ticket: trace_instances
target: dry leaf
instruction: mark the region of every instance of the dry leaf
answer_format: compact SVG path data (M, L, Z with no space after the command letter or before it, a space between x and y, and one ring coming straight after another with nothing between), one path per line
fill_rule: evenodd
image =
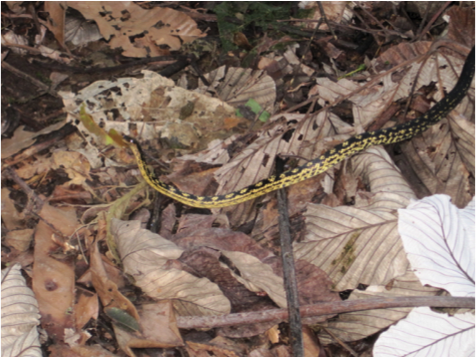
M25 215L22 213L17 211L13 200L9 196L11 191L5 187L1 191L1 200L2 208L1 213L2 221L5 225L8 230L15 230L20 229L24 227L24 223Z
M385 284L390 280L405 273L408 263L397 229L396 209L404 207L408 204L410 198L414 198L413 193L401 176L399 170L392 165L387 153L382 148L374 147L355 158L356 166L356 175L367 177L373 196L368 203L368 200L357 201L355 206L330 207L323 205L309 204L305 214L307 230L305 242L295 244L295 259L304 259L316 265L327 273L333 282L335 290L340 291L348 289L355 289L359 283L369 285Z
M81 12L85 18L96 22L102 34L112 48L123 48L123 56L136 57L157 56L165 54L159 46L166 45L172 50L179 50L182 44L190 42L197 38L206 36L197 28L196 22L183 13L168 8L158 7L147 10L132 2L119 2L97 1L86 2L82 1L71 1L66 4Z
M167 122L186 123L191 124L200 136L200 144L204 147L212 140L230 133L223 127L223 120L234 112L234 108L220 100L175 86L173 81L150 71L143 71L143 78L120 78L114 81L97 81L77 93L62 93L64 104L70 114L68 120L75 120L80 110L80 102L87 103L88 112L96 123L103 123L106 133L112 129L120 133L131 135L140 134L141 140L157 140ZM179 119L181 109L189 102L195 103L193 113L184 120ZM136 132L131 133L131 123L138 127ZM80 123L80 131L87 129ZM116 116L120 117L124 120L117 120Z
M474 147L474 122L468 119L474 117L474 87L470 87L467 95L457 107L444 119L437 125L433 125L419 136L400 144L405 158L402 164L402 172L407 175L407 180L417 187L421 185L418 189L419 196L426 194L444 193L450 195L458 207L464 207L471 199L469 176L474 175L475 152ZM434 100L439 102L443 97L442 90L448 91L453 88L460 74L464 61L460 58L453 57L443 52L438 52L427 60L425 64L415 63L399 82L392 84L393 88L389 93L395 92L393 100L406 96L414 82L417 72L421 68L421 72L417 80L416 89L429 85L437 79L438 90L434 95ZM391 48L382 55L380 60L398 63L413 58L415 54L426 53L430 43L418 44L403 44Z
M274 104L276 97L276 86L274 81L271 77L267 75L265 71L230 67L222 66L211 72L205 76L210 83L209 87L203 85L196 90L202 93L209 92L217 95L220 99L235 107L246 104L250 98L254 100L265 110L272 113Z
M67 2L63 1L47 1L44 5L44 10L49 13L49 18L47 24L48 28L54 35L59 44L64 47L65 45L64 35L65 29L65 14L67 7Z
M104 307L108 309L116 308L117 309L123 311L134 319L139 323L140 319L137 311L135 307L118 289L117 285L108 275L97 246L96 240L91 246L91 252L90 256L91 262L91 269L90 267L92 282L94 287Z
M120 347L130 356L136 356L133 352L132 348L170 348L184 345L175 321L175 317L173 309L173 305L169 300L151 304L145 304L139 307L139 312L142 330L141 334L133 333L121 329L114 325L117 340Z
M309 159L314 158L333 146L333 142L326 138L335 134L336 130L340 133L352 133L352 128L341 120L335 115L325 111L309 116L298 114L286 114L273 117L269 120L280 120L270 129L264 130L256 140L245 148L231 161L223 166L214 173L219 186L216 193L224 194L238 190L271 176L276 156L280 154L290 154ZM251 208L253 200L230 208L224 208L223 211L228 213L232 226L239 226L248 220L251 216L255 218L255 213ZM332 176L333 170L328 170L323 177ZM282 121L296 122L295 126L289 126ZM304 164L306 160L302 160L298 164ZM292 136L286 135L293 130ZM342 138L336 135L336 139ZM342 137L347 139L347 135Z
M90 165L86 158L81 154L77 152L59 151L53 152L53 157L52 168L57 169L61 167L65 170L71 180L66 185L76 185L80 186L84 185L86 180L92 180L89 174L90 169Z
M182 250L173 243L140 227L140 222L136 221L123 222L113 218L111 230L116 239L118 250L122 258L125 272L133 276L137 285L149 296L158 300L173 299L175 308L180 315L212 315L230 313L230 304L219 288L207 279L195 277L174 267L174 261L182 255Z
M47 134L54 131L58 130L65 125L65 122L61 122L47 127L40 131L36 132L29 132L24 130L24 126L19 127L15 132L13 137L9 139L3 139L1 142L1 158L4 159L11 156L15 154L23 149L30 147L34 142L38 136Z
M26 251L30 246L32 241L34 230L32 229L20 229L22 230L9 231L4 239L3 244L14 248L20 252ZM3 209L2 211L2 220L3 218Z
M61 232L66 237L71 236L78 227L75 210L70 208L54 208L46 204L42 208L40 215L44 220L40 220L36 228L33 272L32 283L42 317L42 325L47 331L49 336L59 341L64 339L65 328L73 328L73 312L75 281L74 266L71 259L64 255L61 261L52 256L53 251L61 254L60 246L55 243L52 238L58 233L51 229L51 225ZM64 237L58 237L59 241Z

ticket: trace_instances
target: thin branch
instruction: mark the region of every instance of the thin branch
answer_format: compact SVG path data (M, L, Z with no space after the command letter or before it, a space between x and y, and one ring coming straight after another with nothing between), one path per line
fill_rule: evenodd
M475 309L475 302L474 297L422 296L407 297L381 298L335 302L328 302L305 306L300 308L301 317L322 316L357 311L377 309L404 307L417 307L421 306L440 307L467 308ZM268 322L274 322L278 323L288 319L288 314L287 309L276 309L270 310L223 315L219 316L193 317L187 317L181 316L177 317L177 327L184 329L211 328Z
M304 356L304 347L302 331L302 325L299 306L299 297L297 285L296 272L294 260L288 210L287 198L285 189L280 189L277 193L278 200L279 222L279 226L281 253L285 291L287 300L290 330L290 343L292 347L293 356L298 357Z

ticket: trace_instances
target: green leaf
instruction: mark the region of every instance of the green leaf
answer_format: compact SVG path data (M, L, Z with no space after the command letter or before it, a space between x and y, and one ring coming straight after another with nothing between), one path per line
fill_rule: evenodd
M108 317L112 320L114 325L127 331L132 332L136 332L140 330L139 324L135 318L124 310L114 307L109 308L105 308L105 312Z

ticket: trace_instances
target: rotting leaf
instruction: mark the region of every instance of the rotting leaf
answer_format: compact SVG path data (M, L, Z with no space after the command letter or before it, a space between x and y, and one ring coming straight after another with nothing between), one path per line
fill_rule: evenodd
M81 103L86 103L88 112L96 123L104 123L104 129L113 138L112 129L119 133L135 136L139 133L141 140L157 140L157 135L168 121L185 122L192 124L202 135L201 140L203 147L210 140L230 135L229 131L224 128L223 119L234 114L234 108L220 100L206 95L187 90L178 86L171 80L150 71L143 71L143 78L119 78L114 81L101 80L96 82L76 93L63 93L63 99L66 109L69 113L68 120L74 121L79 115ZM188 111L186 119L182 121L178 119L181 110L189 102L194 103L192 112ZM81 123L79 130L90 130ZM122 118L124 120L111 120L111 116ZM137 126L136 133L130 129Z

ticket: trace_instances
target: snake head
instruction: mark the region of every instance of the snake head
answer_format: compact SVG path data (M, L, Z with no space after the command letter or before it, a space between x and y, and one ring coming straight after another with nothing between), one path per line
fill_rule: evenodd
M141 147L137 140L129 136L125 135L123 135L123 140L126 145L133 151L137 151L138 156L142 156L143 154L142 148ZM141 157L140 160L143 160Z
M125 135L123 135L123 137L124 141L128 143L129 144L139 145L138 144L138 142L133 138L129 136Z

